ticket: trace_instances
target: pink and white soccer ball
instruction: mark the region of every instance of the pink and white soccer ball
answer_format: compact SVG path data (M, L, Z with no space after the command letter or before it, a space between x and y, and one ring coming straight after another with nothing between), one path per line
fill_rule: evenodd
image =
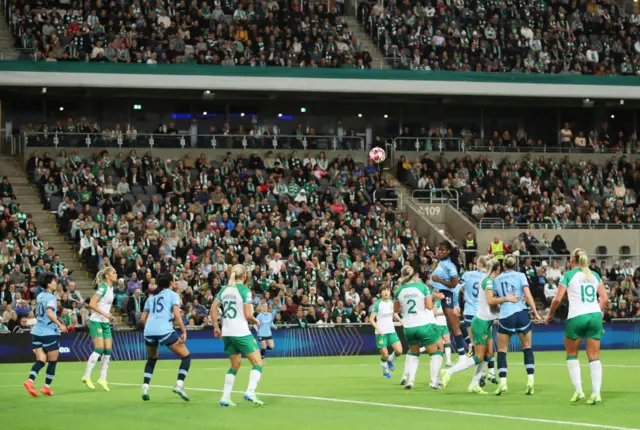
M386 153L383 148L377 147L375 147L370 150L369 155L369 160L376 164L378 164L384 162L386 158Z

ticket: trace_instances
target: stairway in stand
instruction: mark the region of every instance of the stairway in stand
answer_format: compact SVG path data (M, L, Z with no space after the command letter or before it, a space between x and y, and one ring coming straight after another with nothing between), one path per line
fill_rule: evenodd
M14 39L11 31L7 23L6 17L4 15L4 9L0 6L0 60L14 60L18 59L19 55L18 51L14 50Z
M361 49L369 52L372 58L372 63L371 65L372 69L388 69L390 68L389 64L385 61L382 53L378 48L376 44L370 36L366 33L365 29L358 20L357 18L349 16L344 16L343 20L347 23L352 34L356 36L361 46Z
M35 189L28 181L23 171L18 165L15 158L3 155L0 159L0 172L9 179L19 204L23 205L25 212L30 213L37 229L41 233L43 242L54 248L54 253L59 255L61 260L69 271L73 271L72 276L73 281L84 298L92 297L93 293L92 279L89 274L82 266L78 259L77 254L58 232L55 218L49 211L44 210Z

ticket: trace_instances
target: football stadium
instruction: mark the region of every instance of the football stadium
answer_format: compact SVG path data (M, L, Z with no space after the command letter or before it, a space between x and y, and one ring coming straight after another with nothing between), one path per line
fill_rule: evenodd
M0 427L13 430L62 430L78 424L95 430L131 427L149 428L362 429L405 422L443 429L639 429L640 365L640 11L637 0L406 0L139 1L0 0Z

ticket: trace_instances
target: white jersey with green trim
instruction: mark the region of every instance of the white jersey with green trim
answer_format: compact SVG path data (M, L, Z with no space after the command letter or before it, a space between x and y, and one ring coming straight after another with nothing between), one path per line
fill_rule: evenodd
M103 312L110 314L114 299L113 287L108 285L105 281L99 285L99 286L94 295L98 296L99 298L97 305ZM90 320L102 323L109 323L109 320L102 315L92 310L91 313Z
M400 286L396 291L394 298L401 304L402 321L405 328L419 327L434 323L433 312L425 308L425 298L432 295L429 289L423 282L411 282Z
M386 300L380 299L376 301L373 311L376 313L376 321L379 328L383 334L388 334L395 333L395 327L393 322L394 308L393 310L394 304L392 300Z
M435 324L439 326L448 326L447 321L442 308L441 300L435 300L434 303L433 312L435 320Z
M228 286L223 288L215 298L222 304L223 311L222 316L222 336L227 337L242 337L252 335L244 312L244 304L252 304L252 293L247 287L241 284L236 284L236 288Z
M478 296L477 302L478 310L475 316L483 320L487 321L491 321L496 320L499 316L499 308L496 312L492 311L491 307L488 303L486 293L486 291L493 291L494 287L494 279L489 276L481 279L480 285L482 292Z
M569 310L567 320L581 315L601 312L600 305L598 299L598 286L603 282L597 272L593 272L589 275L585 274L580 267L566 272L560 280L559 284L567 288L567 293L569 305Z

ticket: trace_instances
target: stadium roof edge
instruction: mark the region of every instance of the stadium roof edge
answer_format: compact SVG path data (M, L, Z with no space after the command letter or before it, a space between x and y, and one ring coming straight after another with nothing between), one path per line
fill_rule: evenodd
M188 89L254 91L278 91L351 93L355 92L385 94L461 95L480 96L577 98L610 99L640 99L640 80L636 77L614 76L550 75L481 73L473 72L423 72L399 70L376 70L228 67L186 65L106 64L29 62L20 61L0 61L0 86L32 86L102 88Z

